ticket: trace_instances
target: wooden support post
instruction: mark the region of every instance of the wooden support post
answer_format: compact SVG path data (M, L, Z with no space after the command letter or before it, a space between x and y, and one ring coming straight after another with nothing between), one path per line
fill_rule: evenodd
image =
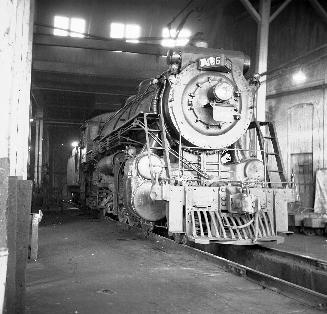
M40 122L39 127L40 127L39 132L39 143L38 148L39 146L39 153L38 151L39 156L38 161L38 184L40 188L42 185L42 174L43 156L43 111L42 113L42 118L40 118Z
M285 8L292 0L285 0L275 12L270 16L271 6L271 0L260 0L259 12L255 9L249 0L240 0L257 23L258 24L257 37L257 47L256 56L255 71L260 74L262 74L261 79L261 85L258 90L256 102L256 119L259 121L266 121L266 83L267 77L265 74L267 71L268 51L269 35L269 28L270 24ZM318 0L311 0L316 4Z
M35 156L34 161L34 182L35 188L38 188L38 164L39 146L39 121L40 120L36 119L35 124L35 139L34 156Z
M7 223L8 207L7 203L8 193L8 186L9 164L9 158L0 158L0 260L0 281L0 313L2 313L6 281L7 259L5 254L7 251Z
M35 187L40 188L41 186L42 174L43 154L42 156L43 150L43 112L42 108L38 107L37 109L35 127L35 151L34 180Z
M9 145L10 171L10 175L15 176L22 176L25 180L27 177L28 142L29 123L30 97L31 72L32 50L33 22L33 0L9 0L12 6L10 32L11 38L12 53L10 75L7 79L11 80L9 108L10 118L9 129L9 135L8 139Z
M16 247L16 313L24 313L25 303L25 273L27 260L28 256L29 240L30 220L31 206L32 184L32 181L22 180L17 180L17 231L16 238L17 242Z
M323 119L325 122L326 124L327 120L327 72L326 70L324 79L325 83L325 86L323 90L323 104L322 108L323 112ZM323 155L324 157L323 162L323 168L327 168L327 127L325 126L324 125L323 132Z
M25 180L21 180L17 177L9 177L9 189L7 221L8 248L9 252L8 260L7 281L6 289L5 293L6 299L5 305L6 309L6 313L24 313L25 301L25 272L28 254L31 206L32 182Z
M8 249L9 253L8 262L7 278L6 293L6 309L7 313L16 313L16 268L17 260L16 262L17 248L17 210L17 177L9 177L9 187L8 208L7 223Z
M257 44L256 63L255 71L258 73L265 73L267 70L268 50L269 30L270 11L271 5L271 0L260 0L260 9L259 11L261 18L258 24ZM266 108L265 104L266 100L266 75L263 75L261 79L261 85L258 90L257 96L256 107L256 117L258 121L266 121L265 114Z
M31 187L31 183L23 180L17 187L17 193L9 191L9 175L18 176L23 179L27 178L28 143L29 123L30 93L32 46L34 0L0 0L0 62L1 66L0 77L1 84L0 103L1 108L0 123L0 248L10 246L8 277L6 273L6 267L1 267L1 277L7 278L7 287L11 292L20 290L20 294L6 294L6 305L7 309L15 303L14 308L15 312L6 311L9 313L24 313L23 303L16 304L24 293L25 272L27 251L26 245L21 245L26 239L26 224L22 221L30 208L31 198L31 188L24 188L24 184ZM9 211L10 208L20 208L24 213L21 217L13 212ZM0 313L2 313L2 292L0 292ZM16 201L14 195L19 195L21 200L15 205ZM15 227L15 219L17 219L17 223ZM5 283L1 282L1 288ZM10 198L8 201L8 193Z
M8 251L6 248L2 247L1 249L0 247L0 271L1 269L0 276L0 302L1 306L0 311L2 314L3 308L4 300L6 281L6 273L8 261Z

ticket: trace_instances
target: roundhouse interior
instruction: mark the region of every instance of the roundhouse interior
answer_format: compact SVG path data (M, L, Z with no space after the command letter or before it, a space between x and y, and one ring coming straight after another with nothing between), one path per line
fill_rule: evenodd
M327 301L327 258L327 86L327 2L323 0L137 0L92 0L1 0L0 5L0 76L1 80L0 165L0 313L170 313L289 313L296 310L309 313L326 308ZM252 247L216 243L204 244L183 242L232 261L282 279L314 292L316 300L326 300L318 306L276 294L263 293L257 295L251 292L260 289L251 282L228 276L219 267L176 246L172 248L150 235L152 243L140 236L150 230L135 231L132 223L127 230L128 219L114 218L110 210L93 213L80 199L81 174L86 168L76 159L82 148L82 135L89 120L102 127L100 115L106 118L125 107L131 97L142 91L141 82L156 78L157 98L160 98L162 73L171 73L167 81L181 72L187 61L197 62L202 57L217 57L219 49L242 52L250 59L250 68L244 75L245 88L255 87L252 126L257 122L273 122L275 135L264 133L263 137L276 139L284 177L295 196L286 203L285 217L280 218L275 193L272 218L276 226L282 218L289 229L283 231L284 244L256 243L258 234L253 232L258 252ZM192 222L203 236L216 222L198 211ZM269 249L294 255L284 268L272 256ZM256 222L255 218L233 227L234 220L226 220L225 229L236 229L247 238L245 225ZM162 236L173 215L164 209L164 219L154 229ZM151 193L158 182L163 186L169 183L152 174L152 161L146 160L152 182ZM182 140L177 140L174 164L180 171ZM293 262L305 257L311 260L309 269L295 268ZM175 70L172 54L180 52L180 69ZM170 187L187 186L186 182L169 180ZM181 242L179 235L168 231L167 238ZM272 182L281 178L279 167L270 178ZM269 186L257 182L254 188L265 189ZM242 186L237 193L244 196L246 189ZM254 130L249 130L248 140L255 136ZM250 149L259 149L259 140ZM215 102L223 101L214 93ZM182 206L180 213L185 215L186 208ZM232 157L235 146L229 146ZM310 268L314 264L316 268L318 275ZM155 131L164 133L162 126Z

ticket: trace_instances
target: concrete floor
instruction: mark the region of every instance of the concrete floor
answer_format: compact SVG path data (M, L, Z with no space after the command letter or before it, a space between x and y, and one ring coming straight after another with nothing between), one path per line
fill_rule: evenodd
M40 228L39 261L28 264L27 273L27 299L26 312L35 314L72 313L76 314L125 313L131 314L162 313L273 313L321 313L252 283L243 278L225 272L212 263L180 251L176 247L164 248L158 243L146 240L128 231L124 231L116 223L96 220L80 215L76 211L63 214L45 214L45 222Z

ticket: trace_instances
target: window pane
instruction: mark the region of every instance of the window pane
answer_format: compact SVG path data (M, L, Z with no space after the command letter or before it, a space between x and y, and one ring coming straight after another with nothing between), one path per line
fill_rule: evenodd
M64 16L55 16L54 19L54 27L56 27L64 29L68 29L69 27L69 18ZM57 36L67 36L68 34L68 32L67 31L58 29L54 29L53 34Z
M141 29L139 25L133 24L127 24L125 30L125 37L128 39L127 42L131 42L136 43L140 41L136 40L136 39L140 37L141 31Z
M179 34L177 39L176 40L176 46L185 46L189 41L190 35L191 37L191 32L187 29L182 29Z
M125 26L124 24L120 23L111 23L110 30L110 37L113 38L124 38Z
M163 28L162 33L162 37L164 38L161 43L162 45L163 46L168 47L181 46L185 46L188 42L191 35L191 32L187 29L182 29L179 33L178 37L175 41L174 37L176 36L176 29L173 29Z
M167 47L174 47L175 45L175 40L173 39L176 34L176 30L174 29L163 28L162 33L162 37L165 38L161 41L161 45Z
M70 29L72 31L70 34L70 36L74 37L78 37L83 38L84 36L85 35L79 33L85 33L85 20L80 18L71 18Z

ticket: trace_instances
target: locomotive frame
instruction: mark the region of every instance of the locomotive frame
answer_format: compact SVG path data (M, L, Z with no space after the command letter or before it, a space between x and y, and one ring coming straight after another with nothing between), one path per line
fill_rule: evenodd
M139 224L145 228L164 227L177 241L207 244L217 242L225 244L248 245L274 241L282 242L283 238L277 235L288 231L288 222L287 203L295 199L294 183L286 181L275 131L272 123L252 120L253 106L253 94L256 88L246 82L241 70L246 62L243 55L235 55L225 51L208 51L195 54L186 54L187 63L183 65L181 57L182 53L169 52L169 70L152 81L141 84L138 95L128 101L122 110L112 115L103 123L95 139L84 138L80 151L80 193L82 201L89 207L103 210L104 214L114 215L121 221L134 225ZM197 91L207 84L206 96L215 91L215 86L224 83L226 73L230 73L235 83L232 102L233 106L222 106L222 99L213 103L209 109L197 108L192 101ZM225 129L221 126L224 122L213 123L204 110L216 111L227 117L224 121ZM199 134L197 141L203 145L192 145L192 136L190 127L180 130L188 123L197 123L202 117L201 125L192 131L195 135ZM250 140L248 147L243 148L240 143L242 137ZM188 84L194 77L202 79L192 83L191 88ZM183 109L180 105L184 101L190 114ZM215 85L209 80L217 72ZM179 81L175 79L182 70L184 75ZM270 164L276 165L274 171L269 168ZM228 156L229 160L222 162L222 158ZM194 89L185 94L184 89ZM212 139L221 141L216 145ZM217 132L214 136L207 132Z

